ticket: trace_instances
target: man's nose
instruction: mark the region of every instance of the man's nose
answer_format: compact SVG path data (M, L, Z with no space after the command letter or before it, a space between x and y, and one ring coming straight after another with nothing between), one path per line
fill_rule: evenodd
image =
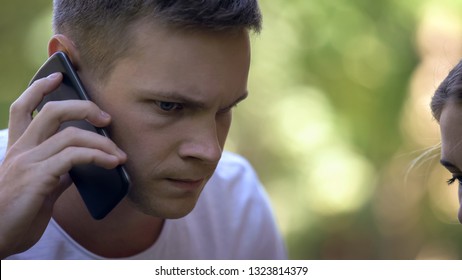
M206 163L211 164L216 164L221 157L222 153L222 145L220 142L219 135L215 121L210 121L196 126L191 130L186 138L179 148L179 155L183 158L193 158L198 159Z

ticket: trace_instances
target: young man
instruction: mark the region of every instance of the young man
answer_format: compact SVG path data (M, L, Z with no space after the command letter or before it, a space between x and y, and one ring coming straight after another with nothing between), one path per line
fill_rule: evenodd
M49 43L49 55L61 50L68 54L93 102L72 100L49 103L33 120L30 115L44 97L60 84L62 77L59 73L37 81L11 105L9 130L0 132L0 199L0 257L14 259L88 259L111 258L156 259L278 259L286 257L284 247L272 216L267 197L250 165L239 156L222 151L231 122L232 108L247 97L247 80L250 61L249 31L260 31L261 19L257 2L252 0L204 1L152 1L144 0L112 1L54 0L54 34ZM92 219L67 174L73 165L93 163L110 169L124 163L132 180L129 194L107 217L99 221ZM77 129L57 130L63 121L85 119L94 125L108 128L112 141L93 133Z

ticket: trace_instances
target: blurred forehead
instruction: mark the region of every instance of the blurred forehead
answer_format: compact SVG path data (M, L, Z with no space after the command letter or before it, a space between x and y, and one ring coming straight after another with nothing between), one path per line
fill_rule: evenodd
M442 111L440 120L440 124L442 147L442 159L453 162L460 161L462 162L462 105L452 100L448 100Z

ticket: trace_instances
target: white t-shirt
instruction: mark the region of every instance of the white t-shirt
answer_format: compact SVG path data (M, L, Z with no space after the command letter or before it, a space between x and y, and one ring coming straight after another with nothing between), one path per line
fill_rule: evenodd
M280 259L287 258L285 247L280 234L276 226L267 195L250 164L240 156L229 152L224 152L215 172L205 187L193 211L183 218L165 221L161 234L155 243L143 252L133 256L127 259ZM29 250L19 254L11 256L7 259L104 259L88 251L72 239L55 221L51 220L41 239ZM0 130L0 162L3 160L7 142L7 130Z

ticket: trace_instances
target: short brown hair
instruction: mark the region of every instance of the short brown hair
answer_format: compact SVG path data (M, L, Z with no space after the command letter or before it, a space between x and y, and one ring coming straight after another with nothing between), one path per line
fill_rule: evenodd
M114 62L125 54L129 47L130 32L127 32L132 25L142 19L151 18L161 23L178 28L221 30L247 29L258 33L261 28L261 15L257 0L207 0L197 1L175 0L94 0L90 1L84 0L53 0L53 32L64 34L73 40L80 53L83 64L90 65L92 73L98 80L104 80Z

